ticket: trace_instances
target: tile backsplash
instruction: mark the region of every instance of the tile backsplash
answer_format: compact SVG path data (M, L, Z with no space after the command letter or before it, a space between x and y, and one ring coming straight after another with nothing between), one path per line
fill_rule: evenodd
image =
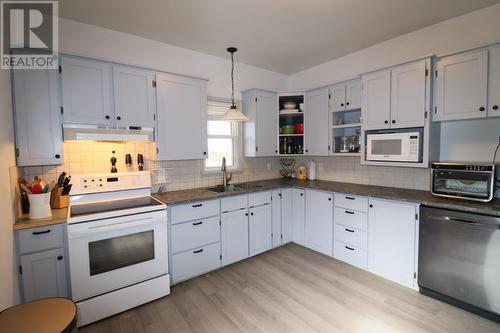
M31 179L35 176L42 176L45 181L49 182L53 180L63 171L72 174L107 173L111 171L111 164L110 160L113 156L117 158L116 166L119 172L132 171L137 171L137 153L143 153L147 169L148 157L148 143L132 142L106 142L84 141L68 141L63 144L63 149L64 164L57 166L24 167L24 175ZM134 161L132 166L129 170L125 165L125 154L130 153Z
M153 193L161 188L166 191L200 187L213 186L221 183L221 173L203 174L203 160L167 161L154 161L154 144L135 142L105 142L83 141L70 141L64 143L64 164L59 166L26 167L22 170L25 177L42 176L45 181L49 182L55 179L60 172L65 171L71 174L94 173L109 173L111 168L110 157L116 156L118 172L137 171L137 153L143 154L145 161L145 170L155 170L164 169L166 176L167 183L153 184ZM346 182L427 190L430 188L430 169L389 167L361 166L358 157L302 157L296 159L295 169L301 165L308 166L309 161L316 160L316 175L317 179ZM279 177L280 159L276 157L268 158L241 158L241 170L233 173L233 183L275 178ZM133 164L131 168L125 167L125 156L128 152L133 158Z
M304 165L308 167L311 160L316 161L316 178L324 180L385 186L425 190L430 190L430 169L376 166L361 166L359 157L321 157L307 158L303 158L297 158L295 166L296 168L300 165Z

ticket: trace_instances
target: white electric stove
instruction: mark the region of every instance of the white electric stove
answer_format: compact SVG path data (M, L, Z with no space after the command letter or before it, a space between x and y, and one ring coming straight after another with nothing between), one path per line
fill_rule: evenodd
M129 173L97 174L73 176L68 217L68 237L71 283L72 297L78 307L78 326L83 326L96 321L164 296L170 294L170 281L168 267L167 220L166 206L151 196L150 172L127 172Z

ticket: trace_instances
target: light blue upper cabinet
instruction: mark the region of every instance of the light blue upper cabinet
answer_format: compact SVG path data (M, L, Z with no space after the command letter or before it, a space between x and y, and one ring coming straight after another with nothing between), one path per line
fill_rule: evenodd
M435 72L436 86L436 103L434 111L434 120L438 121L453 120L476 118L484 118L487 114L487 88L488 66L488 52L485 48L478 51L450 56L440 59L437 63L437 71Z
M327 156L329 151L329 92L328 88L316 89L305 94L305 100L306 112L304 112L305 116L305 133L306 137L305 144L305 151L306 155Z
M63 118L64 123L71 124L108 125L114 124L113 93L113 73L111 64L99 61L82 58L67 56L62 56L61 59L62 103L64 109Z
M278 120L277 93L256 89L253 89L242 92L242 112L250 119L243 123L243 151L245 157L264 157L277 155L277 146Z
M59 73L54 70L19 70L12 72L13 104L15 124L16 146L17 165L22 166L47 165L63 164L62 145L62 132L61 128L58 77Z
M157 144L158 160L176 160L203 159L207 157L207 110L206 81L187 77L161 73L157 73L156 77L157 81L157 117L158 127Z
M114 105L116 122L118 127L137 126L154 127L155 123L156 102L155 95L155 72L148 70L125 66L113 66Z
M500 116L500 45L496 45L489 49L489 56L488 91L488 116Z
M427 69L425 60L424 60L398 66L391 69L391 77L391 128L423 127L425 123L426 101L426 77Z
M362 85L363 89L362 98L362 119L364 130L383 129L390 128L390 123L391 81L391 70L383 70L363 75L362 78Z

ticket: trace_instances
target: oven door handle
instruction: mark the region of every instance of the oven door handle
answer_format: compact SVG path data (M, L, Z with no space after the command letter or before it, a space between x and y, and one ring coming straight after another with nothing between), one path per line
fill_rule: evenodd
M152 225L159 223L151 217L140 219L134 220L124 221L101 225L96 225L84 226L88 223L82 223L77 225L73 225L68 228L68 238L76 238L95 234L107 231L117 230L130 227L134 227Z

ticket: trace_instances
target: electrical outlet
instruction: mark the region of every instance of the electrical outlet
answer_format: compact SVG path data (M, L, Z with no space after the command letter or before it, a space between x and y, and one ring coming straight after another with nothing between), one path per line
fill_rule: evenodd
M323 163L318 163L318 171L320 171L320 172L324 171L324 168Z
M266 165L266 167L268 171L272 169L272 163L270 162L269 161Z

